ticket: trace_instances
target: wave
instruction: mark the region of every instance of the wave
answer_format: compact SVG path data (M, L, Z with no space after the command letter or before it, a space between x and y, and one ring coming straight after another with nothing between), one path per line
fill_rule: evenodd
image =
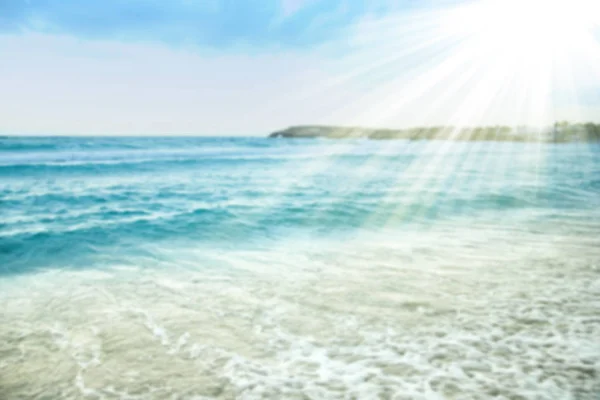
M322 162L321 168L326 168L345 161L365 163L388 160L409 162L416 157L412 155L381 154L366 157L362 154L356 154L340 152L330 152L319 154L304 153L292 154L262 154L244 155L232 153L211 154L207 153L181 154L175 154L149 157L133 154L117 157L103 155L48 159L31 158L27 159L5 159L0 162L0 175L13 176L30 173L34 174L71 173L95 173L100 170L104 173L132 169L143 171L164 170L164 168L180 168L201 167L205 165L213 165L234 166L249 163L259 164L316 161Z
M166 240L191 240L202 245L233 245L255 241L265 241L296 234L311 235L314 239L383 229L407 229L411 227L438 225L453 221L458 217L464 218L476 225L487 219L495 220L533 215L534 210L554 211L560 208L570 208L589 219L599 217L591 203L587 212L582 211L577 198L570 198L564 190L560 199L557 192L549 191L542 196L520 195L501 193L484 193L468 198L452 197L442 192L431 202L425 202L418 196L395 201L386 201L372 193L367 195L353 194L322 199L291 194L269 198L266 192L244 197L204 202L192 206L191 194L164 193L162 198L146 201L121 193L108 198L89 195L76 200L49 194L38 197L29 209L27 220L7 219L0 226L0 256L7 272L35 265L46 265L50 260L63 266L85 264L80 257L99 257L109 252L117 254L121 248L125 253L133 248L142 248ZM42 211L70 202L78 205L61 213Z
M600 207L599 184L600 160L593 152L571 146L556 147L543 158L516 144L497 148L484 144L449 144L447 152L443 144L394 144L346 142L321 144L312 141L302 142L250 139L130 139L56 139L57 150L37 151L5 151L0 159L0 264L11 270L34 265L86 265L86 258L117 256L120 251L140 251L162 241L190 240L199 245L237 246L241 243L264 242L287 236L312 236L317 240L322 237L351 235L388 229L401 231L416 226L439 226L458 219L477 226L482 220L499 221L522 218L532 224L557 224L569 220L574 229L586 230L579 216L597 220ZM39 145L50 146L53 142L47 139L20 140L32 148Z

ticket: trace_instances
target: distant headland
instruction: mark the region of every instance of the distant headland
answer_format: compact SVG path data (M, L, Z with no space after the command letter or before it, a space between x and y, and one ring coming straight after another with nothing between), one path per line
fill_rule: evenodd
M501 126L467 127L438 126L430 127L420 127L404 129L390 129L315 125L295 126L271 133L268 137L275 138L299 138L358 139L389 140L397 139L406 140L443 140L466 141L499 141L522 142L555 142L559 143L574 142L600 141L600 124L592 123L580 123L556 122L553 126L541 129L537 128Z

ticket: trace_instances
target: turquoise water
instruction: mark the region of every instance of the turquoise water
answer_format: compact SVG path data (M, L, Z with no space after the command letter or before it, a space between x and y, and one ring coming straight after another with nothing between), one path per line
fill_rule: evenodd
M0 333L0 390L19 398L160 398L365 398L591 398L600 391L600 311L600 146L596 144L553 144L295 140L252 138L4 138L0 138L0 297L3 309Z
M486 143L460 143L370 142L335 143L321 141L248 139L146 138L10 138L0 141L1 157L0 163L2 215L0 228L3 273L17 273L40 267L80 267L112 254L116 259L133 251L143 252L152 243L192 242L194 246L270 245L270 241L298 236L326 237L386 229L401 231L450 222L457 218L498 223L556 223L566 217L575 221L597 218L600 204L600 148L596 145L537 145Z

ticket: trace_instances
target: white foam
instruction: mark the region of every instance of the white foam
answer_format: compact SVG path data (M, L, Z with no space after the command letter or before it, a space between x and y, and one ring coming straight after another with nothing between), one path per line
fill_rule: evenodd
M362 238L353 243L283 243L267 251L244 251L207 255L207 259L222 260L224 268L193 268L199 254L195 249L163 249L174 257L161 267L65 270L3 278L1 296L3 322L0 326L0 389L17 399L44 391L55 398L141 399L156 398L291 398L305 396L313 398L475 399L498 398L587 399L599 393L600 353L600 283L596 253L567 237L546 241L542 236L503 232L468 234L455 230L451 237L444 229L413 237L366 240ZM532 253L527 245L535 241L537 251Z

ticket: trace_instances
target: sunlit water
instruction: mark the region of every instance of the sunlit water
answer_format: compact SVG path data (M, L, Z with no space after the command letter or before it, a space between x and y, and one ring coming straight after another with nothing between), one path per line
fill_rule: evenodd
M337 141L246 139L195 139L0 138L0 399L258 399L262 398L333 399L597 399L600 392L600 145L562 144Z

